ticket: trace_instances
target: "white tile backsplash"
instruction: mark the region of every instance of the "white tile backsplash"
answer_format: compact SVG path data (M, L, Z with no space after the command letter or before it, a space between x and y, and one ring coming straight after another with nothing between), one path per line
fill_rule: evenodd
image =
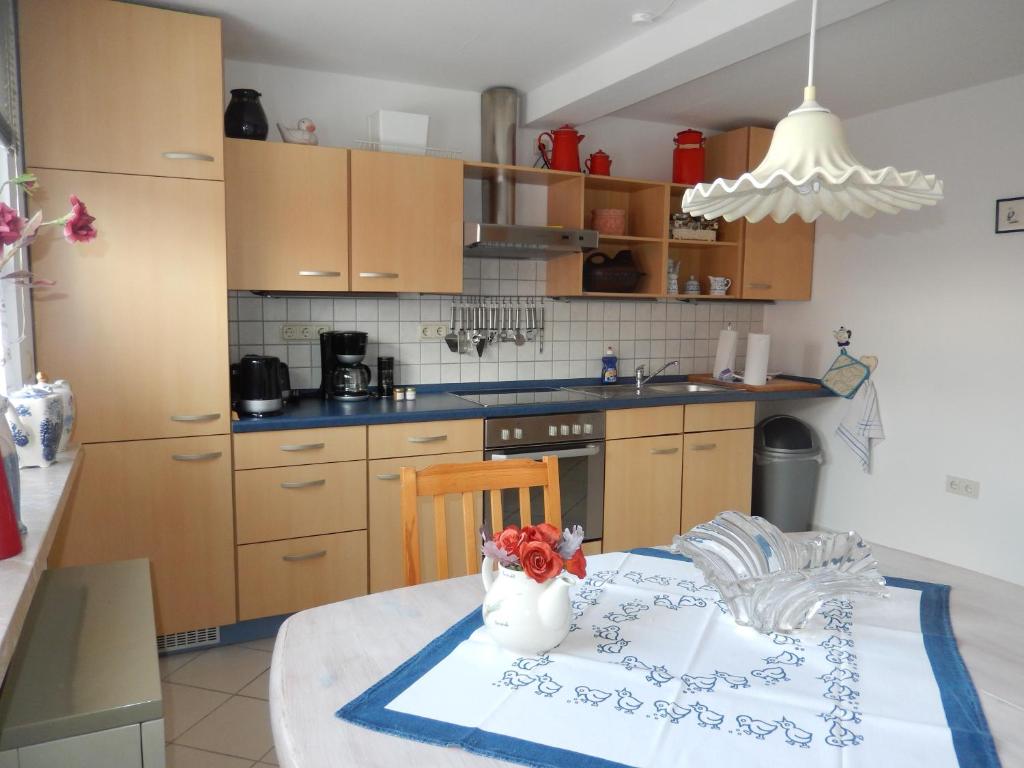
M543 353L537 340L518 347L510 342L486 347L480 358L474 350L464 356L450 351L444 341L419 341L420 322L448 322L451 297L404 294L396 297L261 297L245 292L228 292L230 357L233 362L245 354L271 354L288 362L294 388L310 388L320 385L319 343L282 341L281 328L284 322L313 322L331 324L337 330L359 330L369 333L367 364L375 370L378 354L396 357L396 381L401 384L476 382L599 376L603 352L610 344L619 356L620 373L625 379L640 363L652 370L669 360L680 359L679 374L706 372L712 367L718 330L730 322L740 334L738 368L742 368L746 333L762 331L764 305L739 302L702 302L695 305L674 300L647 301L575 299L567 302L543 298L546 327ZM541 262L466 259L464 271L464 289L467 294L541 296L545 290L546 265Z

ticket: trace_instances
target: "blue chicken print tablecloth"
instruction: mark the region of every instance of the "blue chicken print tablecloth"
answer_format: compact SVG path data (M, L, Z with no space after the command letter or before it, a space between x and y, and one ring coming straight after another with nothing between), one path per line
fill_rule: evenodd
M588 557L588 577L573 589L574 624L565 642L544 655L523 658L498 647L483 628L479 610L473 612L384 679L337 712L338 717L372 729L533 766L607 768L614 766L818 767L989 768L999 765L990 733L950 628L947 586L893 579L890 599L831 600L822 607L807 630L795 635L766 635L735 625L717 592L688 560L655 549Z

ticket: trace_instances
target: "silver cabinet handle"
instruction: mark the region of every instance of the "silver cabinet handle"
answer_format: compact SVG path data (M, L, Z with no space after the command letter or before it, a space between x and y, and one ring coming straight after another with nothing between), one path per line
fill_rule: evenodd
M320 277L340 277L342 272L338 271L305 270L300 270L298 273L299 276Z
M172 459L176 461L205 461L217 459L222 456L222 452L216 451L212 452L189 454L172 454Z
M314 479L316 480L300 481L288 481L280 483L280 487L284 489L298 489L302 488L322 486L326 484L326 479Z
M439 442L447 439L447 434L439 434L441 435L423 436L412 436L407 438L409 443L417 444Z
M189 152L171 151L161 153L164 158L171 160L192 160L206 162L214 162L215 158L208 154Z
M766 283L748 283L747 286L748 288L757 289L770 289L772 286L772 284Z
M718 447L716 443L704 443L702 444L697 444L692 447L692 450L697 451L703 451L712 450Z
M399 277L399 273L387 272L360 272L358 277L365 278L382 278L393 279Z
M279 446L280 450L287 452L298 452L302 451L322 449L325 447L325 443L321 442L319 443L295 444L283 445Z
M289 562L294 562L315 559L326 556L328 550L320 550L301 554L291 554L282 556L282 560Z
M376 478L380 480L387 481L397 480L401 478L399 473L381 473L376 475Z
M671 448L654 448L650 449L650 453L654 455L663 455L674 454L678 452L678 447L673 447Z
M201 422L218 420L221 416L221 413L209 413L207 414L183 415L171 415L170 420L177 422Z

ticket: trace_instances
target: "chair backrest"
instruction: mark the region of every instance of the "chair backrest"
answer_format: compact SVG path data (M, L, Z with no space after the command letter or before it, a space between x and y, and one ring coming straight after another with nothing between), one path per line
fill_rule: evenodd
M401 504L403 564L406 586L421 583L417 499L424 496L433 496L434 538L438 578L443 579L449 576L445 495L461 493L463 543L468 573L478 573L481 561L475 517L474 492L490 492L491 525L495 533L503 528L502 490L519 489L520 525L531 525L530 487L543 487L545 521L561 530L560 488L557 457L545 457L539 461L528 460L508 460L434 465L419 471L410 467L401 468Z

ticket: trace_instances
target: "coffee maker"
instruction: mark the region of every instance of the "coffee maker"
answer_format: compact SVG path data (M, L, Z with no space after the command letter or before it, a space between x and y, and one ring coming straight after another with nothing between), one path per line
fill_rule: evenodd
M369 386L372 372L362 361L365 355L368 335L364 332L350 331L331 331L320 333L322 382L320 389L322 398L349 401L366 400L369 396Z

